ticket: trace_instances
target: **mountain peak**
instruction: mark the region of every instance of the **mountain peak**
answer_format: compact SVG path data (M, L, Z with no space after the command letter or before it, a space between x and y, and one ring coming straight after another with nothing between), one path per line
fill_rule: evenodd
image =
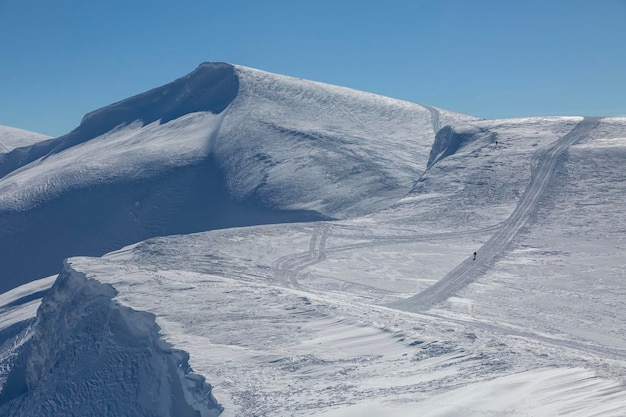
M279 75L230 64L207 62L175 81L87 114L78 128L63 136L0 155L0 261L8 265L4 271L13 279L0 283L0 291L56 271L62 259L74 255L100 255L118 247L151 237L247 225L350 217L372 212L389 205L406 194L425 167L435 132L432 114L428 107L345 88ZM441 112L441 122L450 123L454 116ZM30 260L32 252L40 252L37 264Z
M210 112L218 115L232 102L237 95L239 87L239 81L232 64L207 62L200 65L192 72L172 82L89 113L82 120L80 126L68 135L68 140L72 145L105 133L121 125L127 125L140 120L144 125L159 121L163 124L187 114L197 112Z

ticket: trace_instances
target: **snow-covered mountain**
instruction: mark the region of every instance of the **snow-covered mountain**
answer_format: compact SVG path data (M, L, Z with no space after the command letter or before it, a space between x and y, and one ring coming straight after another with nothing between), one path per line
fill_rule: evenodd
M0 262L8 267L0 291L58 271L64 258L75 255L99 255L149 237L255 224L340 218L372 212L401 198L424 169L434 135L431 108L333 86L285 77L237 66L208 63L172 83L87 114L78 128L62 137L16 149L0 157ZM443 121L469 118L449 112L441 112ZM38 253L38 262L32 262L32 253Z
M538 416L623 416L626 404L626 308L624 272L626 221L621 211L626 201L626 118L551 117L502 120L481 120L449 111L227 64L202 64L196 71L170 84L88 114L77 129L59 138L10 147L0 157L0 240L5 294L0 295L0 415L279 416L474 416L520 414Z
M47 139L51 139L49 136L16 128L5 126L0 126L0 155L3 155L12 151L18 148L24 148Z

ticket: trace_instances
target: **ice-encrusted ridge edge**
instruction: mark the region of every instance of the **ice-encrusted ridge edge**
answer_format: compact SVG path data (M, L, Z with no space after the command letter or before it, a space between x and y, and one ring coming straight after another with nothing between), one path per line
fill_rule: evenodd
M104 411L109 415L135 415L212 417L221 414L223 408L212 395L212 387L202 375L194 373L189 363L189 353L174 347L163 339L154 314L132 309L115 300L118 291L110 284L101 282L72 267L71 263L66 261L62 272L44 299L38 311L31 351L27 360L25 380L28 391L18 407L24 412L39 412L48 415L75 413L86 416L99 415ZM111 394L110 402L94 397L94 401L89 401L90 392L98 393L99 385L109 385L113 382L116 388ZM53 398L58 401L51 405L49 401L41 402L41 398ZM42 403L46 404L46 411L38 409Z

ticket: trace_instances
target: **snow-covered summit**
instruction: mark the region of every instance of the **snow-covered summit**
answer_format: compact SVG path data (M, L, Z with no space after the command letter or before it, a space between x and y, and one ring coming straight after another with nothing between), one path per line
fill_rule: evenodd
M156 122L162 125L186 115L200 112L218 114L223 112L227 108L237 95L239 86L239 80L234 71L234 67L224 63L203 63L195 70L189 74L161 87L156 88L89 113L83 117L79 127L68 134L54 150L58 152L69 147L102 135L122 126L126 126L139 122L144 126Z
M97 255L152 236L194 232L234 226L329 218L345 218L375 211L405 196L424 168L439 124L471 119L467 116L352 90L221 63L204 63L188 75L166 85L89 113L78 127L66 135L0 155L0 260L8 266L9 279L1 283L0 291L57 271L63 258L74 255ZM33 251L41 256L35 265L29 259Z

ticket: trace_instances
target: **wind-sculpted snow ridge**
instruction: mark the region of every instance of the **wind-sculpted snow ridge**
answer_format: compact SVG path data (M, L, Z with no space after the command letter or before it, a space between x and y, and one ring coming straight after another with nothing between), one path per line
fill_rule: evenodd
M54 140L17 149L0 160L0 178L20 167L44 157L59 153L69 148L91 140L114 130L137 123L143 126L155 123L164 124L187 114L199 112L221 113L237 95L238 87L238 80L231 65L220 63L205 63L189 74L168 84L89 113L85 116L78 127L69 133Z
M416 177L423 173L439 121L472 120L467 116L352 90L221 63L205 63L190 74L171 83L87 114L78 128L61 137L17 148L0 155L0 262L6 266L6 278L0 281L0 292L57 271L64 258L77 255L96 256L137 241L156 236L260 224L345 218L371 213L393 204L410 190ZM30 262L30 253L38 253L38 262Z
M91 279L67 265L45 297L37 313L37 321L32 334L32 339L25 351L24 368L14 367L2 391L0 402L0 414L4 416L114 416L207 417L220 415L222 408L211 395L211 387L202 376L195 374L188 365L188 353L173 348L161 339L154 315L133 310L115 301L116 291L111 285Z
M427 167L429 168L439 161L456 153L463 145L473 141L479 140L479 136L487 136L487 142L495 142L495 133L487 131L486 132L476 128L468 130L467 129L462 132L456 132L452 126L446 125L438 131L431 149Z
M86 115L79 126L68 134L52 140L38 143L27 149L20 148L6 155L7 161L0 163L1 175L6 175L0 183L0 188L3 192L0 201L0 208L7 210L26 210L74 189L110 182L146 178L175 167L193 164L207 157L211 143L224 116L223 112L236 96L238 89L238 79L229 64L210 63L201 65L194 72L171 83L97 110ZM19 154L12 160L13 153Z

